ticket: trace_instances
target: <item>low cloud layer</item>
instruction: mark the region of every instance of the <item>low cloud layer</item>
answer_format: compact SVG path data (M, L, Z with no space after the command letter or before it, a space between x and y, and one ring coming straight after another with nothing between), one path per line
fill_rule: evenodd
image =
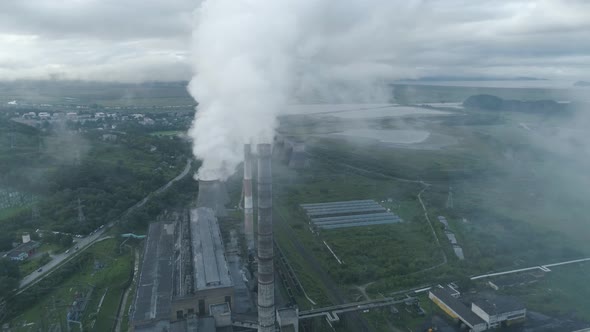
M299 68L304 86L310 85L318 78L333 77L352 80L365 77L389 79L414 78L425 76L484 76L503 77L530 76L554 79L577 80L590 78L590 44L586 41L590 32L590 2L582 0L494 1L446 0L437 1L343 0L310 2L314 12L306 26L317 31L315 39L307 41L296 51L306 65ZM3 0L0 6L0 80L50 78L133 81L158 80L187 80L191 78L191 63L190 54L193 11L199 2L192 0Z

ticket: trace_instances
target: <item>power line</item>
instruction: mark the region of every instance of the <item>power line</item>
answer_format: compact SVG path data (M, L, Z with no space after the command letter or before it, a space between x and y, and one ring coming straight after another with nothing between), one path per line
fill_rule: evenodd
M449 187L448 195L446 204L446 208L448 209L452 209L453 207L453 198L452 187Z

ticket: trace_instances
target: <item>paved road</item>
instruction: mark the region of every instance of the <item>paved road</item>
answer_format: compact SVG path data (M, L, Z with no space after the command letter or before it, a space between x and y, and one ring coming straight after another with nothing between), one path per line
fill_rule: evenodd
M422 193L428 189L430 185L422 181L420 181L424 187L417 196L423 210L425 218L429 225L435 240L438 248L439 248L443 258L443 262L423 270L422 271L432 270L437 267L442 265L447 264L448 261L447 256L443 249L441 245L438 237L430 219L427 211L426 206L421 197Z
M492 277L510 274L523 272L533 270L539 270L543 272L548 272L552 271L548 268L551 267L579 263L590 261L590 258L584 258L580 259L572 260L555 263L536 266L525 268L517 269L501 272L492 273L474 276L469 279L476 280L484 278Z
M74 256L80 251L85 249L86 247L95 242L104 234L105 227L92 235L77 240L74 244L74 248L77 247L81 249L76 250L72 248L69 251L69 253L64 253L52 255L52 260L50 261L42 267L42 272L37 272L37 270L26 276L21 280L19 288L22 288L28 285L32 282L48 273L51 269L62 263L66 259Z
M49 274L52 270L68 260L76 256L85 250L94 243L101 240L106 231L112 227L124 217L138 208L142 207L152 196L152 195L161 193L168 189L173 183L183 178L189 174L192 164L192 160L188 160L184 169L178 176L171 180L163 186L159 188L131 207L122 214L120 218L105 225L102 229L98 229L95 233L84 238L76 239L74 246L70 249L68 253L63 253L52 256L53 259L45 265L41 267L41 273L37 270L26 276L20 282L18 294L22 292L27 288L40 280L45 276ZM78 250L74 249L78 246Z

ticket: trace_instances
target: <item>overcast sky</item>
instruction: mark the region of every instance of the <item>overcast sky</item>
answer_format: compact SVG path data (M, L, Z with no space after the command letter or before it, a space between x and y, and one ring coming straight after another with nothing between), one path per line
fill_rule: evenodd
M302 21L304 27L301 48L295 53L306 60L307 68L320 68L329 65L331 70L323 74L354 78L360 72L392 79L415 78L426 76L482 76L505 77L530 76L553 79L590 80L590 0L548 0L544 1L504 0L425 0L421 1L403 0L317 0L317 11ZM134 81L155 80L187 80L191 78L191 36L194 10L200 3L195 0L0 0L0 76L2 80L48 78Z

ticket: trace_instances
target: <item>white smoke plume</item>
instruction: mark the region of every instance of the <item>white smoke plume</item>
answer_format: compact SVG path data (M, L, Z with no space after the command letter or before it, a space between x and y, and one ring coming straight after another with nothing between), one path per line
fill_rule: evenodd
M289 85L292 75L292 55L297 37L297 21L295 16L276 14L295 11L298 1L251 1L216 0L203 2L196 13L196 28L194 32L194 68L196 74L189 86L189 91L199 103L193 126L189 132L194 141L193 152L203 163L197 177L201 179L225 178L233 173L243 156L243 144L250 141L259 142L271 142L276 119L276 114L286 101Z
M383 1L371 0L205 0L195 12L195 25L193 33L193 64L195 75L189 84L189 91L199 104L189 135L193 140L193 154L203 163L196 177L200 179L224 179L231 175L243 158L243 143L272 142L277 116L288 102L304 100L306 95L324 102L332 97L341 103L347 95L374 95L374 91L364 94L373 87L371 83L385 76L391 78L391 66L383 63L383 45L387 45L387 53L391 55L390 42L384 43L385 34L374 32L383 29L379 22L388 22L392 18L385 13L394 7L383 6ZM328 87L348 86L350 94L341 89L336 93ZM402 7L398 3L396 11Z

